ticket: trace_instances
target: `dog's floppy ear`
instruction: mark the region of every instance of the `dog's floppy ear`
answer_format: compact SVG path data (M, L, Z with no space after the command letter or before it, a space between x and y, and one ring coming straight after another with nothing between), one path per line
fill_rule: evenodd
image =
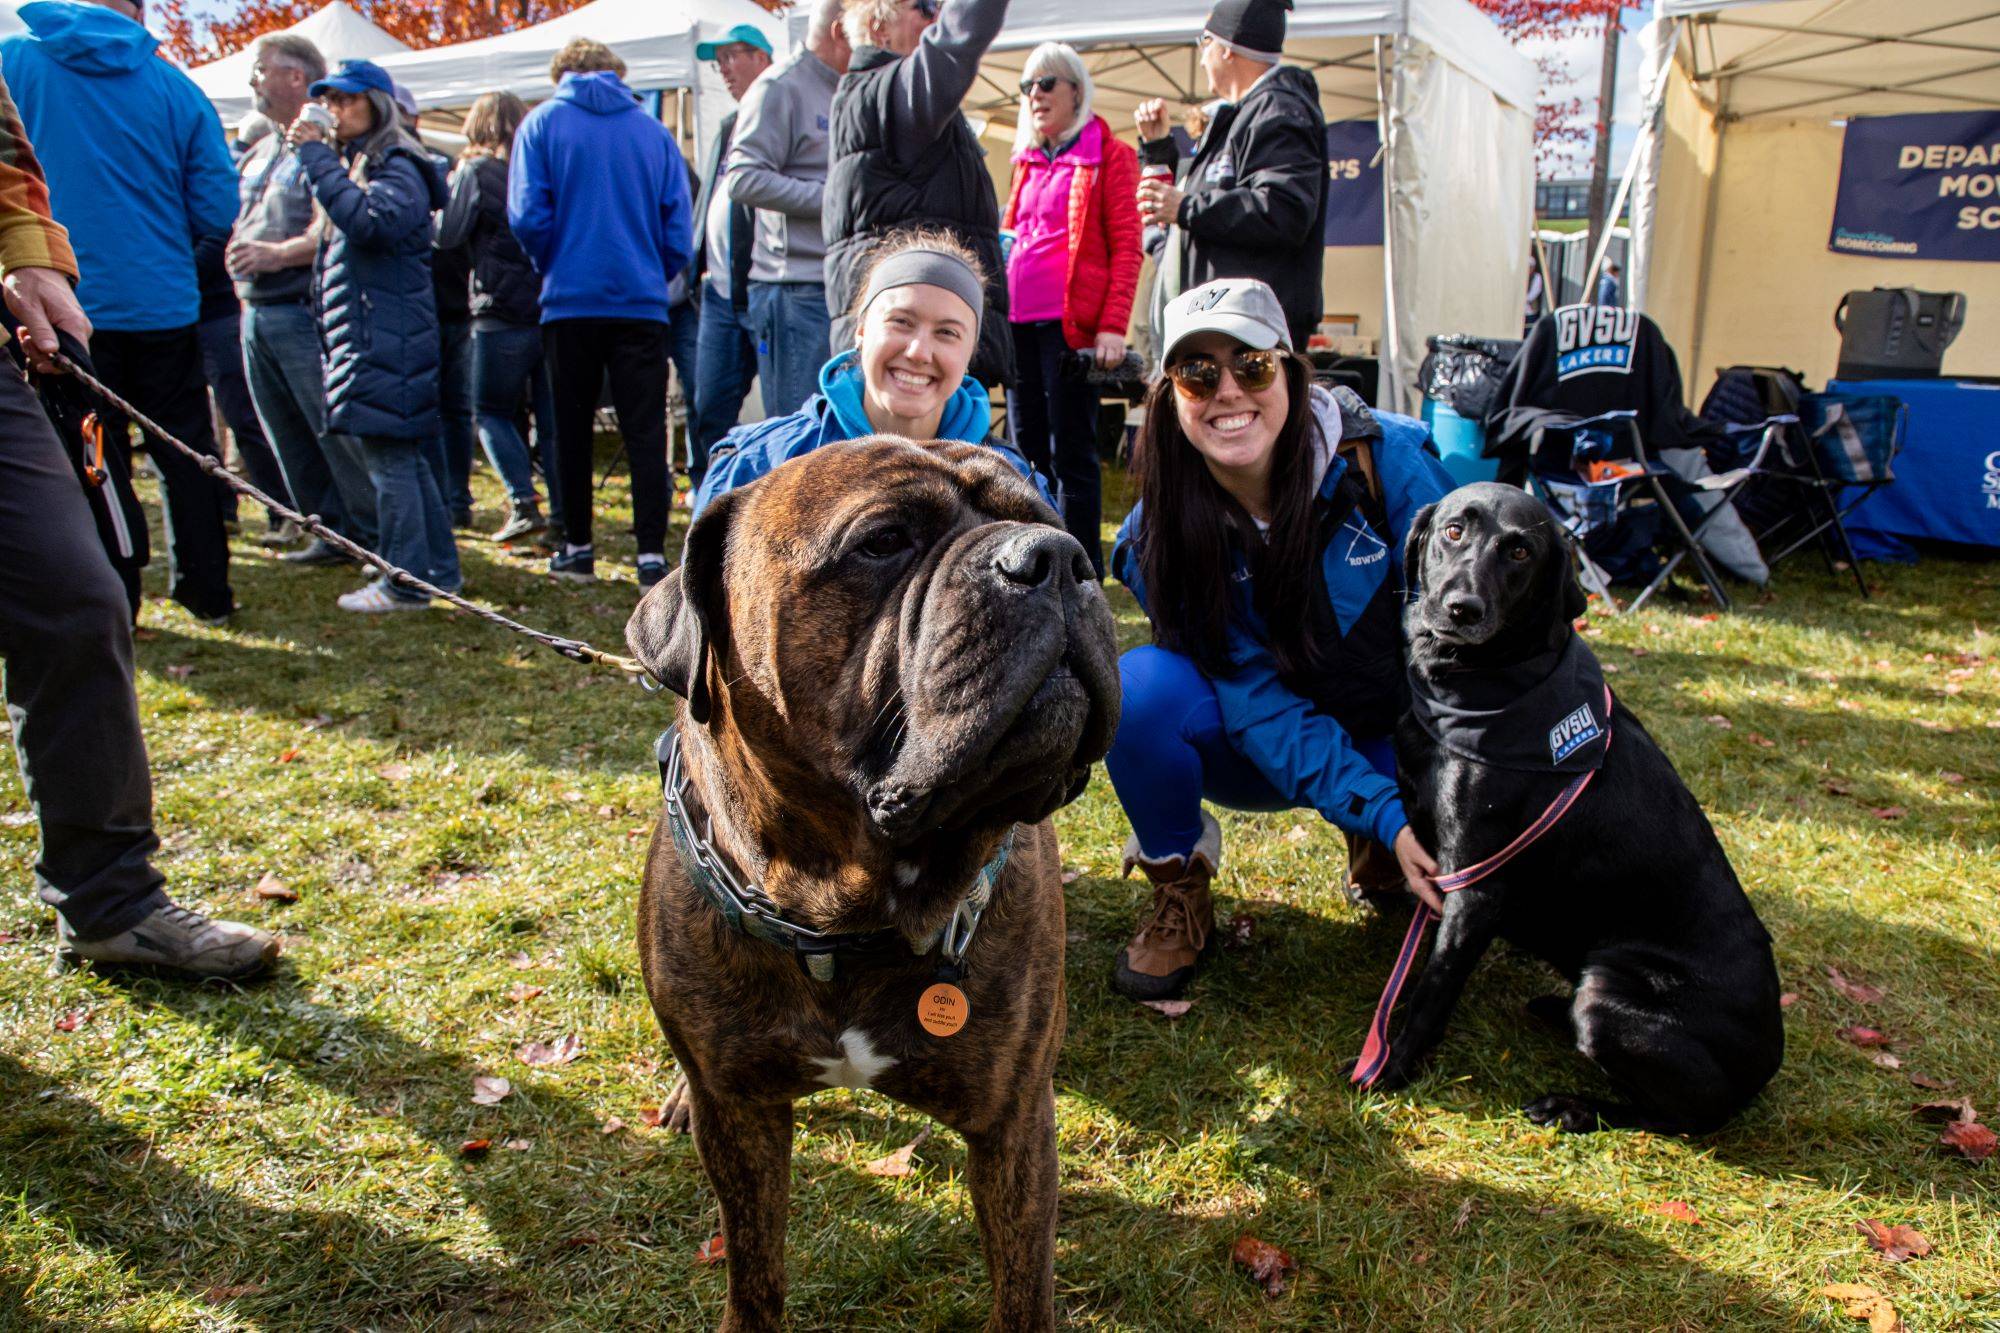
M732 492L712 499L689 530L679 567L647 593L639 603L626 626L626 641L636 659L665 687L689 701L689 717L698 724L706 724L713 710L708 678L710 658L727 640L727 612L722 580L726 540L736 497Z
M1412 521L1406 535L1402 554L1404 591L1407 596L1413 598L1419 588L1424 551L1427 545L1434 515L1439 506L1436 501L1420 509Z
M1561 608L1561 616L1556 635L1559 640L1564 636L1562 631L1588 610L1588 602L1577 573L1577 557L1571 537L1557 525L1551 523L1558 537L1548 556L1553 569L1553 576L1556 583L1555 599Z

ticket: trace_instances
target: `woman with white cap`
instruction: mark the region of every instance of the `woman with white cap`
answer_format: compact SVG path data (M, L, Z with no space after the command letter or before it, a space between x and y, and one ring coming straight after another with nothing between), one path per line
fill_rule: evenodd
M1292 350L1285 310L1269 286L1255 279L1222 279L1186 292L1167 305L1162 336L1165 373L1152 389L1133 462L1140 498L1118 534L1112 570L1147 610L1155 640L1121 657L1122 718L1105 765L1133 829L1124 861L1145 871L1154 888L1152 903L1116 963L1115 986L1142 1001L1178 996L1197 971L1214 922L1208 884L1220 863L1220 828L1201 803L1246 810L1314 809L1348 836L1350 896L1402 886L1435 904L1435 864L1410 830L1398 792L1390 733L1407 704L1399 551L1415 514L1451 489L1451 479L1427 448L1428 428L1408 417L1370 411L1353 393L1312 385L1309 365Z
M1047 498L1046 489L1022 456L989 436L992 409L985 388L967 372L980 337L986 275L971 251L947 232L919 230L893 234L878 247L864 273L850 316L856 345L835 355L821 368L818 393L792 414L735 429L716 446L693 505L696 517L713 497L751 482L786 461L830 443L881 434L896 435L922 442L945 440L982 443L996 450Z

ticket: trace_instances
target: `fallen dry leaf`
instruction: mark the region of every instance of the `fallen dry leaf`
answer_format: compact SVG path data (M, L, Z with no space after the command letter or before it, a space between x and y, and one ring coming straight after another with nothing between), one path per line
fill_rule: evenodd
M621 1131L627 1128L626 1123L620 1118L614 1116L607 1119L600 1127L600 1133L604 1135L610 1135Z
M1972 1162L1979 1163L1991 1157L2000 1143L2000 1136L1987 1126L1967 1120L1956 1122L1948 1126L1940 1137L1940 1144L1956 1151Z
M512 1091L511 1081L503 1077L491 1076L475 1076L473 1080L473 1090L472 1101L479 1105L495 1105L510 1096Z
M1890 1225L1879 1219L1870 1218L1857 1223L1856 1228L1867 1240L1869 1244L1889 1262L1900 1263L1912 1258L1926 1257L1931 1251L1931 1244L1921 1232L1905 1224Z
M1474 1200L1470 1196L1462 1201L1455 1214L1451 1230L1454 1235L1462 1232L1468 1223L1474 1211Z
M1902 1067L1902 1060L1888 1050L1878 1050L1870 1051L1871 1062L1884 1069L1897 1070Z
M405 762L398 761L383 764L376 769L377 775L385 780L393 782L399 782L406 781L412 777L414 771L411 765Z
M1977 1112L1969 1098L1960 1097L1955 1099L1930 1101L1916 1104L1912 1109L1914 1114L1921 1119L1937 1122L1948 1122L1952 1121L1971 1122L1977 1120Z
M289 903L298 901L298 893L273 872L265 872L253 887L252 892L255 897L266 900Z
M87 1007L79 1007L65 1012L54 1021L55 1030L67 1033L73 1033L90 1020L93 1011Z
M928 1136L929 1130L925 1129L916 1139L889 1153L865 1163L864 1170L871 1175L892 1178L905 1177L913 1173L912 1157L915 1150Z
M1665 1202L1647 1205L1645 1211L1670 1220L1691 1224L1699 1224L1700 1220L1694 1209L1688 1203L1678 1200L1670 1200Z
M1912 1072L1908 1077L1913 1085L1923 1089L1934 1091L1942 1091L1947 1090L1954 1086L1954 1080L1947 1078L1939 1078L1918 1072Z
M520 1138L511 1138L504 1141L500 1146L505 1149L511 1151L524 1152L529 1150L532 1146L532 1140Z
M1906 816L1907 812L1904 807L1896 806L1888 806L1884 807L1872 807L1870 813L1879 820L1888 821L1900 820Z
M1309 832L1305 826L1294 824L1283 836L1283 840L1290 843L1301 843L1307 840L1309 836Z
M172 678L178 680L187 680L194 672L193 665L177 664L166 667L166 673Z
M1733 729L1733 722L1725 716L1717 714L1707 716L1704 720L1713 726L1726 730Z
M665 1116L664 1108L658 1107L640 1108L638 1116L641 1123L649 1128L657 1128L663 1123Z
M1283 1294L1287 1277L1297 1271L1296 1261L1283 1249L1246 1234L1239 1236L1232 1248L1232 1260L1263 1288L1267 1296L1275 1297Z
M278 763L290 763L300 761L304 756L303 748L291 747L282 751L277 758Z
M1075 868L1065 868L1061 875L1061 882L1066 885L1076 882L1083 874L1082 870Z
M1837 1283L1822 1286L1821 1294L1841 1302L1845 1313L1852 1318L1868 1320L1871 1333L1901 1333L1903 1325L1889 1298L1869 1287L1858 1284Z
M0 945L8 945L16 942L18 937L10 932L4 931L0 931Z
M1796 992L1783 992L1779 998L1779 1002L1781 1009L1789 1009L1798 1001L1799 997Z
M1834 989L1847 998L1861 1004L1873 1004L1882 1000L1886 993L1878 987L1846 977L1839 968L1829 965L1825 969L1827 979Z
M697 1262L705 1266L710 1266L724 1262L726 1258L726 1244L723 1235L719 1233L698 1247L696 1258Z
M533 1040L523 1043L516 1051L517 1058L523 1063L532 1067L557 1066L569 1063L579 1057L583 1049L581 1039L574 1034L566 1034L551 1042Z
M1881 1031L1870 1027L1855 1025L1840 1029L1838 1036L1859 1048L1874 1048L1889 1045L1891 1039Z
M460 1146L459 1152L462 1157L473 1158L483 1157L492 1148L492 1142L490 1138L476 1138L463 1141Z
M261 1294L265 1289L264 1284L258 1283L210 1286L202 1292L202 1300L209 1304L220 1304L246 1297Z
M517 982L506 992L506 998L512 1003L526 1003L545 993L545 987L533 985L523 982Z
M517 969L528 969L535 966L533 959L526 952L517 952L509 956L509 965Z
M1941 779L1945 782L1952 785L1962 785L1967 781L1964 774L1953 771L1945 771L1940 774Z
M1230 947L1240 947L1248 945L1252 941L1256 927L1256 918L1245 913L1238 913L1229 918L1227 932L1223 937L1223 942Z
M1142 1005L1159 1013L1171 1020L1181 1017L1188 1013L1192 1006L1192 1001L1183 999L1140 1001Z
M1761 748L1775 748L1777 743L1759 733L1751 732L1747 737L1753 744Z
M1831 778L1823 781L1821 785L1823 789L1830 794L1844 796L1851 795L1853 790L1850 784L1840 779Z

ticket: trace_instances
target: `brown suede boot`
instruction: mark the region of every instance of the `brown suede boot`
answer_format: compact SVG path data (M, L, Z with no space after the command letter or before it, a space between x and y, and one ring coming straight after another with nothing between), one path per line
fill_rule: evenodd
M1407 911L1412 901L1408 892L1400 863L1392 849L1372 839L1349 833L1345 835L1348 851L1348 868L1344 885L1345 897L1355 906L1368 905L1381 912Z
M1114 988L1137 1001L1178 998L1196 974L1213 934L1213 908L1209 885L1220 861L1220 829L1215 820L1204 811L1202 836L1190 855L1154 860L1143 855L1135 838L1128 840L1123 871L1128 877L1135 866L1144 870L1153 887L1153 900L1136 933L1115 960Z

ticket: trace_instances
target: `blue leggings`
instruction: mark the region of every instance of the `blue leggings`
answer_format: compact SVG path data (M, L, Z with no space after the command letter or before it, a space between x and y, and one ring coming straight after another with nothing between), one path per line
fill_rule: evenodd
M1120 660L1123 701L1118 731L1104 763L1140 846L1149 859L1189 855L1200 838L1202 801L1238 810L1273 811L1294 808L1294 803L1279 793L1253 763L1229 743L1213 684L1190 658L1151 644L1127 651ZM1394 777L1395 766L1392 740L1387 735L1353 741L1356 748L1378 772Z

